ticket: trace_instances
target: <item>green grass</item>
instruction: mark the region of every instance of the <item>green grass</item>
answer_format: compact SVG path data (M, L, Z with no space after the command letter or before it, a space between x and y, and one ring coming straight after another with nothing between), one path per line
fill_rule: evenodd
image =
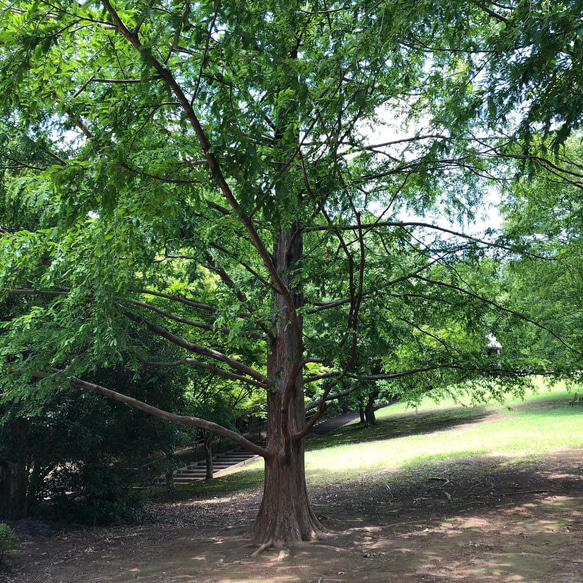
M451 400L436 404L427 398L414 410L403 404L397 404L378 411L378 427L364 428L356 424L347 426L310 444L307 459L309 481L316 484L325 481L351 481L365 474L369 476L382 472L416 466L435 461L475 456L504 456L531 458L558 450L583 447L583 403L573 403L573 397L561 384L550 389L543 389L536 394L529 392L524 399L510 399L504 405L489 403L479 407L456 406Z
M355 422L326 436L308 440L306 463L308 484L318 486L333 482L352 482L363 478L372 479L384 477L389 472L408 469L419 469L445 460L454 461L477 456L532 460L561 449L583 448L583 402L573 402L573 395L560 383L549 389L539 383L539 393L527 393L524 400L517 398L509 399L504 405L494 402L477 407L463 407L448 399L438 404L427 398L413 409L404 404L396 404L377 411L378 426L366 429ZM202 498L258 490L262 483L262 460L221 478L187 487L185 494Z

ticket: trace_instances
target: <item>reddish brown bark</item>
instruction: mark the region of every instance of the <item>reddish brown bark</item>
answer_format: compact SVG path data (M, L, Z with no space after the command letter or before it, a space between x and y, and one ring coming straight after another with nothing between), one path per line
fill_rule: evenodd
M265 461L265 477L263 498L260 509L253 528L253 535L256 542L260 545L283 547L292 546L296 542L314 540L320 537L325 531L315 515L310 505L305 481L304 448L303 440L292 444L291 451L286 454L283 447L277 455Z
M264 493L262 502L253 530L255 540L259 545L282 547L292 545L303 540L313 540L325 531L310 507L305 479L304 440L293 437L303 430L305 423L302 369L302 318L295 313L295 319L289 312L289 301L275 293L274 300L275 334L271 342L268 358L268 376L273 384L267 396L268 413L267 446L269 454L265 461ZM282 233L275 244L274 263L293 300L293 311L302 306L302 294L293 283L301 267L302 243L301 233L293 228Z

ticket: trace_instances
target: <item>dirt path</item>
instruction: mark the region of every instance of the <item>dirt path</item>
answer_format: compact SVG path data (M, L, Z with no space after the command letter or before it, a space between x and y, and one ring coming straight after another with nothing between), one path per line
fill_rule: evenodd
M583 582L583 449L555 454L537 462L520 462L507 458L470 458L392 477L391 486L378 480L364 479L332 492L320 488L312 493L313 502L325 525L336 535L327 542L307 544L288 553L269 551L251 560L253 549L245 535L260 502L258 493L235 498L158 504L151 507L156 520L138 527L108 528L70 528L52 537L29 538L4 581L11 583L58 583L142 581L180 583L274 582L278 583L385 582L447 582L451 581L490 582Z

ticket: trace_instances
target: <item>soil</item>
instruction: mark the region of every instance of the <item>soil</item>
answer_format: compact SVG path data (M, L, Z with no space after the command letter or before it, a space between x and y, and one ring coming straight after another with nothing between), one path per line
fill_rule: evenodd
M152 582L186 583L271 582L283 583L380 582L583 582L583 450L572 450L529 461L506 458L468 458L452 463L440 462L420 470L397 473L387 470L387 480L362 476L360 482L315 489L311 495L317 513L332 536L327 541L304 544L288 551L270 549L252 559L253 548L246 534L260 503L260 494L247 494L228 499L170 501L150 505L151 520L139 526L108 528L66 527L57 533L31 529L31 534L23 536L25 549L13 554L9 572L0 578L7 583Z

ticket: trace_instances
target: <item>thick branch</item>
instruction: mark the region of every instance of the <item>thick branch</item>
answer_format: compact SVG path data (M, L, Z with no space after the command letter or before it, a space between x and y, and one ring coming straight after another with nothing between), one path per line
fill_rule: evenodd
M61 296L68 295L68 291L41 290L29 288L16 288L14 289L3 289L1 293L7 293L13 295L37 295L47 297L56 297Z
M421 272L426 270L443 259L443 257L437 257L430 262L420 267L411 273L401 276L383 284L383 289L388 287L415 277ZM336 300L328 302L315 302L316 307L307 311L308 314L312 314L321 311L340 306L352 302L354 298L347 298L340 300ZM370 297L375 293L377 293L381 290L371 290L367 292L360 292L360 298Z
M541 259L550 260L551 258L534 254L524 250L519 247L488 241L450 229L429 223L414 221L403 222L401 221L381 221L373 223L360 225L362 229L369 230L379 227L399 227L404 229L408 227L420 227L434 230L449 234L492 248L496 248L516 253L521 253L533 257ZM327 231L331 228L326 225L317 225L304 228L306 232ZM334 228L338 230L349 231L357 231L360 227L357 225L341 225Z
M291 323L295 330L300 331L298 319L291 295L279 275L270 255L250 218L241 212L240 206L223 174L217 159L212 151L211 145L194 110L171 71L149 53L146 58L150 64L160 75L165 81L178 100L188 120L192 127L207 160L210 170L218 185L222 194L233 210L239 216L270 275L275 287L280 295L284 298L289 311ZM103 6L110 15L119 31L140 54L144 55L144 49L137 35L133 34L124 24L109 0L102 0Z
M92 82L106 84L138 84L162 79L158 75L149 79L118 79L112 78L108 79L98 78L92 78L90 81Z
M241 266L242 266L250 273L259 281L263 284L267 286L271 287L271 284L246 262L239 258L238 258L236 254L230 251L224 247L216 243L213 243L213 247L214 247L227 255L232 258L238 261Z
M226 334L230 334L231 332L230 328L223 327L215 328L213 325L199 322L196 322L176 315L150 304L136 300L128 300L133 304L148 309L174 321L185 324L189 326L211 331L217 331ZM257 340L267 340L264 336L255 332L247 332L243 331L241 334Z
M153 333L164 338L172 343L189 351L226 364L230 367L263 383L269 386L269 381L267 377L254 369L216 350L201 346L186 340L172 333L168 330L142 317L125 311L124 315L136 323L144 325Z
M216 272L228 288L233 291L239 301L248 307L251 315L255 315L254 311L247 305L247 298L243 292L237 287L235 283L226 271L226 270L219 266L214 259L211 253L207 251L206 256L210 266L210 268ZM273 339L274 337L272 331L266 325L259 321L257 323L269 338Z
M339 373L339 371L333 371L331 372L323 373L316 375L310 376L303 380L304 384L307 384L321 380L337 377Z
M64 372L58 371L71 386L82 389L105 396L160 418L176 423L196 427L207 430L233 441L250 451L265 458L269 457L270 453L268 450L255 444L239 434L215 423L196 417L179 415L171 413L148 404L134 398L96 384L81 380L75 377L69 377ZM53 375L37 372L32 375L37 378L46 378Z
M243 382L260 388L267 389L268 385L255 380L223 369L214 365L209 364L194 358L186 358L181 360L168 362L162 362L142 360L143 364L148 366L167 367L177 367L183 365L194 365L200 368L206 369L226 377L232 380Z
M350 388L336 393L330 394L324 399L320 399L310 402L305 405L305 411L307 412L315 408L320 406L323 400L327 402L347 396L353 392L356 388L358 387L354 386Z
M182 303L191 307L197 308L214 313L218 311L216 307L198 301L183 297L156 291L144 289L141 293L154 296L163 298ZM240 315L240 317L248 317L248 315Z

